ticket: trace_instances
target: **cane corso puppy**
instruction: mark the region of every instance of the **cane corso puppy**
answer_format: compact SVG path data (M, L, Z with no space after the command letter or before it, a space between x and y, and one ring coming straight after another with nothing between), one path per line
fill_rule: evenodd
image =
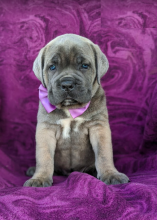
M97 178L107 184L114 184L127 183L129 180L125 174L118 172L113 163L113 156L111 135L104 91L101 86L100 81L101 77L107 72L109 66L107 58L102 52L99 47L88 39L74 34L66 34L58 37L48 43L45 47L41 49L33 65L33 70L37 78L41 81L43 90L47 92L47 100L53 109L48 113L43 103L40 100L37 119L36 138L36 168L33 177L25 182L24 186L41 187L51 186L53 182L52 175L56 173L67 175L74 171L85 172L91 174L95 172ZM76 113L81 110L81 114ZM28 173L33 171L31 168Z

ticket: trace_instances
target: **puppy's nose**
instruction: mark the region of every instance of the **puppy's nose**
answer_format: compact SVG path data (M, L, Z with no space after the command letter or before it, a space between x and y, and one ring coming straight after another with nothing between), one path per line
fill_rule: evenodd
M75 85L73 79L69 78L65 78L67 79L62 80L61 85L61 90L68 92L66 91L72 91L75 87Z

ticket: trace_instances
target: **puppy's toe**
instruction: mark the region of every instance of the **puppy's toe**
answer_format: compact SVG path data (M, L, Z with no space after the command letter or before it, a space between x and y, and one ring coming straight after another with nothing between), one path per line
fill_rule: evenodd
M35 172L35 167L29 167L27 171L26 170L26 175L29 176L33 176Z
M39 178L41 179L31 179L27 180L24 184L24 186L29 187L48 187L52 185L52 180L43 178Z
M129 182L129 178L125 175L126 174L120 173L118 171L116 172L108 172L102 177L100 177L100 181L101 180L108 185L114 184L112 185L119 184L127 183Z

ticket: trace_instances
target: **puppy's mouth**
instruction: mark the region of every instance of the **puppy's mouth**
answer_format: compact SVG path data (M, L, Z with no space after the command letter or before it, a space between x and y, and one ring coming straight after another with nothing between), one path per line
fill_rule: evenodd
M78 104L79 104L76 100L71 98L72 97L68 97L62 101L61 104L63 106L72 106Z

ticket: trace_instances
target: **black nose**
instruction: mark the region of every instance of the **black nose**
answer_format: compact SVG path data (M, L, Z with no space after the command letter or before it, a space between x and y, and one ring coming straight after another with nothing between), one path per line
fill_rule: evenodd
M62 80L61 84L61 88L62 90L67 92L68 91L72 91L75 87L74 81L71 79L67 78L67 79Z

